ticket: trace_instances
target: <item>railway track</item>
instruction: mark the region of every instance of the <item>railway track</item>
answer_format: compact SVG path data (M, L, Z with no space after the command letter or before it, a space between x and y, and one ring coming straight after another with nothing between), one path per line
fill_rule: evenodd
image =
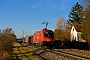
M38 57L41 58L43 60L90 60L90 51L81 50L75 49L48 49L44 48L46 49L39 47L38 49L34 50L33 56L34 55L40 56ZM33 48L34 48L34 47L33 46Z
M57 51L65 53L72 55L83 58L90 59L90 52L85 50L72 49L62 49Z
M83 55L79 53L78 54L78 50L77 52L70 51L72 50L67 51L62 49L60 50L56 50L58 49L50 51L61 56L63 56L67 58L69 58L75 60L90 60L90 54L89 56L85 54Z
M44 47L43 48L41 47L36 46L32 45L27 45L23 44L25 45L21 45L15 48L14 49L16 56L16 57L21 58L19 60L25 59L32 60L30 59L34 60L32 59L39 60L90 60L90 51L75 49L53 49L55 48L51 49ZM13 57L15 56L14 54ZM34 57L33 59L31 58Z

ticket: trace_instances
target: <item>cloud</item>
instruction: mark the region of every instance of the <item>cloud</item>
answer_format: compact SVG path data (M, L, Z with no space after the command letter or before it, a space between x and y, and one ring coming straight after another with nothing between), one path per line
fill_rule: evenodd
M32 8L38 8L38 5L31 5Z
M30 3L26 4L31 8L42 8L40 7L44 8L43 7L48 9L57 8L55 9L59 8L61 11L65 10L65 8L69 5L71 0L61 0L63 1L55 0L39 0L31 4Z
M70 3L71 0L62 0L62 4L65 5L69 3Z
M30 5L32 8L37 8L41 6L42 3L42 0L40 0L39 2L36 3L36 4L32 4L32 5ZM28 5L29 5L29 4Z
M47 8L56 8L57 7L55 3L53 2L55 1L49 0L39 0L38 2L31 4L33 5L27 4L27 5L32 8L38 8L42 7Z
M66 9L67 9L67 8L69 5L70 4L70 0L62 0L61 4L59 5L60 7L61 12L62 11Z

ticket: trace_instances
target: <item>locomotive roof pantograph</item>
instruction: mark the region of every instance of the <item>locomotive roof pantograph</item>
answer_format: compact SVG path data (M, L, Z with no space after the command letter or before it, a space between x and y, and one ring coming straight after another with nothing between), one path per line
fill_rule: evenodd
M43 29L47 29L47 27L49 23L47 22L43 22L41 23L46 25L47 26Z

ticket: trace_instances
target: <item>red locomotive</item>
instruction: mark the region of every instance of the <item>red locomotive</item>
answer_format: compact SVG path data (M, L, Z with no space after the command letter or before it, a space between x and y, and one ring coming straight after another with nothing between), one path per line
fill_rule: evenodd
M52 30L44 29L43 30L36 32L32 37L32 43L35 44L45 45L52 44L53 43L54 35L54 34Z
M42 24L46 24L46 28L45 28L42 30L35 33L32 37L30 42L32 43L30 44L36 44L37 46L37 44L41 46L44 45L49 45L53 43L54 38L54 34L52 30L48 30L47 27L48 23L47 22L43 22Z

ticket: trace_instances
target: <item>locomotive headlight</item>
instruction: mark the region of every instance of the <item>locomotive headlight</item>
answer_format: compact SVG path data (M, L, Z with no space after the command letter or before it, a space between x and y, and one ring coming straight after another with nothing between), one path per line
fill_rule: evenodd
M54 42L54 39L53 40Z
M44 38L41 40L44 41Z

